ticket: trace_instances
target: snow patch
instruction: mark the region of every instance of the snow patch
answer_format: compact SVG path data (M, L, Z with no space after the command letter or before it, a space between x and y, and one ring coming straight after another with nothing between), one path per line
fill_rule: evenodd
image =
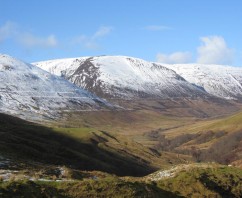
M34 64L43 69L59 76L63 74L66 79L80 87L83 87L94 91L100 89L105 93L113 97L132 98L139 93L156 97L156 96L165 98L172 97L189 97L207 94L186 81L174 71L158 64L145 61L140 59L123 56L100 56L98 57L86 57L74 59L67 59L57 60L35 63ZM92 86L88 87L87 84L90 86L90 81L92 81ZM87 75L86 69L91 74Z
M209 93L218 97L229 99L237 99L242 97L242 68L228 66L216 65L189 64L179 64L169 65L165 64L165 66L175 71L189 82L203 88Z
M208 95L208 94L227 99L242 99L242 68L228 66L216 65L188 64L165 64L148 62L141 59L123 56L99 56L97 57L84 57L69 59L63 59L44 61L33 64L56 75L62 76L78 86L83 87L88 89L87 84L87 75L91 79L95 71L91 71L91 75L89 75L84 71L79 70L82 65L89 61L97 70L97 79L93 79L93 85L96 89L99 85L103 92L115 96L123 96L123 98L132 98L134 93L141 92L152 96L169 97L180 97Z
M89 92L80 88L60 77L51 74L33 65L25 63L10 56L0 54L0 112L19 115L20 117L29 118L37 117L44 118L40 116L48 116L52 117L56 115L58 111L67 109L69 110L73 109L87 110L100 108L100 104L95 101L98 101L104 105L108 106L109 104L105 101L95 96Z

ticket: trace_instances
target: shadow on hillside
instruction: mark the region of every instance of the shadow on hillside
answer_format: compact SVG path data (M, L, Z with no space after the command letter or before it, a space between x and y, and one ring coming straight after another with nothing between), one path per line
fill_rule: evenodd
M200 180L209 190L217 192L221 197L226 197L231 198L236 197L238 196L235 196L232 192L230 187L226 186L222 186L222 184L220 187L219 183L214 182L216 181L211 180L207 174L203 174L200 178Z
M12 155L19 159L57 165L65 165L69 167L81 170L97 170L116 174L122 176L126 175L135 176L143 176L156 170L147 163L136 158L135 158L130 154L122 155L114 151L109 151L98 147L98 143L96 140L89 143L85 143L65 135L55 132L49 128L41 126L4 114L0 114L0 153L4 152Z

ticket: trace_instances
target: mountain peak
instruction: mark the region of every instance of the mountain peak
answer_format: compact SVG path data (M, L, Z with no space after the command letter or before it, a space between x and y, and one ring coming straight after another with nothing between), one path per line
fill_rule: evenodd
M153 98L157 97L161 98L180 97L193 97L206 95L206 93L200 89L186 81L182 77L172 70L168 68L158 64L145 61L144 60L125 56L103 56L99 57L88 57L72 59L55 60L51 61L35 63L34 64L52 73L63 77L80 87L82 87L96 94L101 97L118 99L122 99L147 98Z
M60 110L73 109L85 110L97 109L103 106L109 106L108 103L92 94L57 76L51 74L33 65L26 63L7 55L0 55L0 111L24 116L31 116L34 112L36 115L51 116L55 114Z

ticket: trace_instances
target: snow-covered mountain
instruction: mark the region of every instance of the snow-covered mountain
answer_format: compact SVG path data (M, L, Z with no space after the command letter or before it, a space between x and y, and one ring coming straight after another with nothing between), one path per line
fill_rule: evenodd
M92 94L57 76L51 74L35 66L23 62L7 55L0 55L0 112L15 114L25 117L31 116L32 120L34 115L44 115L50 116L54 114L59 110L69 110L73 109L78 110L91 110L98 109L102 106L106 106L109 104Z
M190 64L175 64L173 65L165 65L166 67L174 70L175 71L189 82L203 88L207 92L218 97L229 99L237 99L242 100L242 68L236 67L217 65L212 65Z
M77 85L95 93L100 96L108 98L110 97L123 98L131 98L135 96L143 96L152 97L157 96L165 98L168 97L175 97L206 96L210 95L226 99L242 99L242 68L217 65L182 64L171 65L147 62L143 60L135 58L120 56L101 56L99 57L85 57L66 59L53 60L40 62L34 64L43 69L52 73L63 77Z
M101 97L110 98L132 99L136 97L163 97L161 98L190 97L205 96L206 92L188 82L174 71L156 63L151 63L140 59L122 56L101 56L97 57L85 57L69 59L65 59L53 60L35 63L35 65L51 73L61 76L80 87L92 92Z

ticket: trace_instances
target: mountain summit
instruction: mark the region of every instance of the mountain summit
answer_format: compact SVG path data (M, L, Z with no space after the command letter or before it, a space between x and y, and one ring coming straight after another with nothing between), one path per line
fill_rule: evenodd
M143 97L177 98L181 97L185 98L190 97L202 97L213 96L225 99L242 99L242 69L240 68L217 65L204 65L192 64L172 65L149 62L136 58L121 56L99 56L97 57L85 57L66 59L52 60L34 63L37 66L54 74L61 76L80 87L82 87L93 92L99 96L109 98L132 98L136 96Z
M100 56L98 57L88 57L68 59L53 60L35 63L35 65L51 73L61 76L80 87L81 87L90 91L101 97L115 99L153 98L162 98L193 97L201 97L207 95L205 91L195 86L188 82L182 77L172 70L159 64L145 61L140 59L122 56Z
M51 116L59 110L70 110L74 109L83 110L92 110L101 108L103 106L108 106L107 102L80 88L62 78L51 74L33 65L25 63L10 56L6 55L0 55L0 111L2 112L19 115L23 117L30 117L34 119L33 115L45 115Z

